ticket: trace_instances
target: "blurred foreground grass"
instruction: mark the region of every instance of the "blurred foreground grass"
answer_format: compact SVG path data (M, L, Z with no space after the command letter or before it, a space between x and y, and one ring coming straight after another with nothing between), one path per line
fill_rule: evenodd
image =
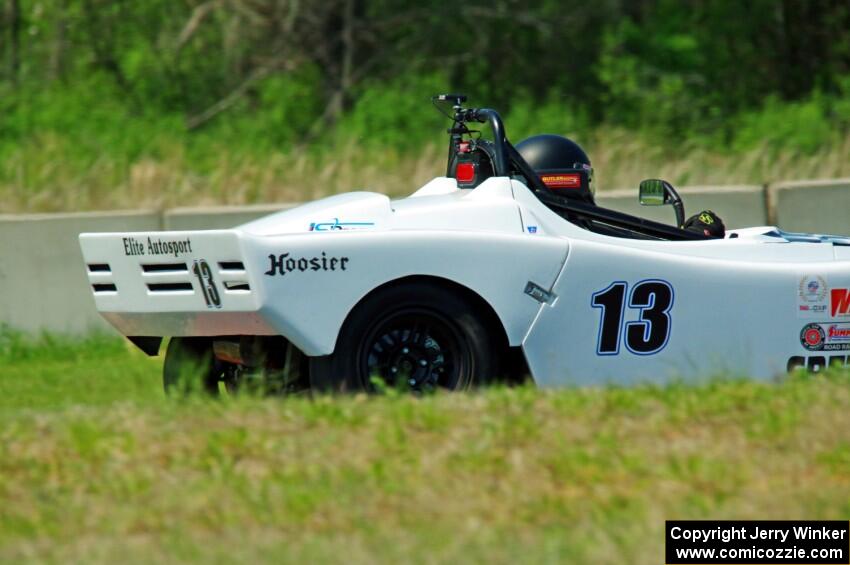
M538 391L530 387L418 398L227 399L220 402L166 400L160 391L160 360L149 359L112 339L94 339L80 345L51 338L36 345L8 336L0 344L0 562L185 562L662 563L664 519L846 519L850 512L850 375L838 373L815 377L792 377L779 384L721 381L700 385Z

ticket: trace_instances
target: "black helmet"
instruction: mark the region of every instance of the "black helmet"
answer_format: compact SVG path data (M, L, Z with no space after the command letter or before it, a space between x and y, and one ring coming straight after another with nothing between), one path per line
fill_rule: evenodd
M544 184L559 195L594 203L593 191L591 187L592 171L590 160L582 148L570 139L558 135L544 134L527 138L515 146L517 150L527 163L540 177Z

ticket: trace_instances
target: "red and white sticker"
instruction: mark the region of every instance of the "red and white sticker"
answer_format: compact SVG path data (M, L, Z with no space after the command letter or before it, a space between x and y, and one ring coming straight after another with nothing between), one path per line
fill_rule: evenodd
M843 317L850 317L850 289L846 288L836 288L830 290L830 316L834 318Z

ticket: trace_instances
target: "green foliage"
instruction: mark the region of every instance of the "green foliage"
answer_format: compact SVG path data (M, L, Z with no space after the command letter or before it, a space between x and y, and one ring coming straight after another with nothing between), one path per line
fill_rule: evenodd
M253 202L266 198L306 199L315 180L340 179L339 169L346 168L349 186L381 183L388 169L413 163L397 177L407 179L440 170L445 121L427 102L434 92L458 91L470 94L470 103L500 109L513 141L543 131L569 134L596 148L610 143L609 132L616 131L626 149L694 163L693 170L675 173L677 178L708 182L699 163L729 161L727 182L766 182L764 160L786 163L803 157L834 164L843 163L850 124L850 11L842 3L753 1L745 4L672 0L586 3L580 0L494 3L475 0L454 5L430 1L413 5L399 0L332 0L308 3L90 0L19 0L20 12L6 9L0 27L0 187L4 210L53 210L79 207L160 206L174 196L182 205L200 201ZM615 159L597 174L633 183L629 166ZM824 176L846 174L841 167L812 167ZM334 184L314 190L324 193L339 190ZM593 162L608 162L595 148ZM742 171L735 162L757 163Z
M321 99L315 95L319 88L320 76L314 67L305 67L290 77L271 77L263 82L258 88L256 108L244 109L241 118L247 124L246 131L238 132L246 136L252 144L260 143L263 148L267 143L279 149L288 147L297 142L306 134L322 111ZM258 131L251 131L251 127L262 123L262 129ZM255 112L260 114L260 120L251 115Z
M336 131L337 138L343 142L353 140L359 145L375 150L388 149L404 152L415 151L417 146L435 138L434 134L451 124L433 108L430 99L433 94L447 91L447 81L440 73L428 74L408 73L392 81L367 84L351 109L342 119Z
M570 107L568 102L558 98L553 93L544 103L539 103L527 97L519 99L513 104L506 119L511 138L517 142L522 139L529 136L542 133L550 133L575 137L580 141L582 136L586 136L594 130L591 120L585 108L578 106Z
M773 149L792 149L804 154L813 154L827 145L836 142L838 137L835 120L828 114L828 106L817 93L809 99L793 103L782 103L775 97L769 97L763 108L757 111L744 113L739 117L733 146L734 150L743 151L762 144L767 145Z
M690 127L705 117L704 107L705 99L700 90L703 77L692 70L700 61L700 46L694 36L684 33L673 25L671 30L655 29L651 26L641 27L631 20L624 20L618 27L606 33L597 71L599 78L605 89L602 94L606 114L622 121L627 126L665 132L680 131L684 127Z

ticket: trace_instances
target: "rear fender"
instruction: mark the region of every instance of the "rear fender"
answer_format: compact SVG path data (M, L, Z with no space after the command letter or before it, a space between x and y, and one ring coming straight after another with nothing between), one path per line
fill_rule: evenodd
M452 231L393 231L389 232L344 232L253 238L245 240L245 256L258 287L261 317L306 354L312 356L332 354L339 331L348 314L362 298L383 284L406 277L427 276L448 279L476 293L491 306L501 322L510 345L520 345L542 304L524 292L529 281L546 290L551 289L566 259L568 248L568 240L535 235Z

